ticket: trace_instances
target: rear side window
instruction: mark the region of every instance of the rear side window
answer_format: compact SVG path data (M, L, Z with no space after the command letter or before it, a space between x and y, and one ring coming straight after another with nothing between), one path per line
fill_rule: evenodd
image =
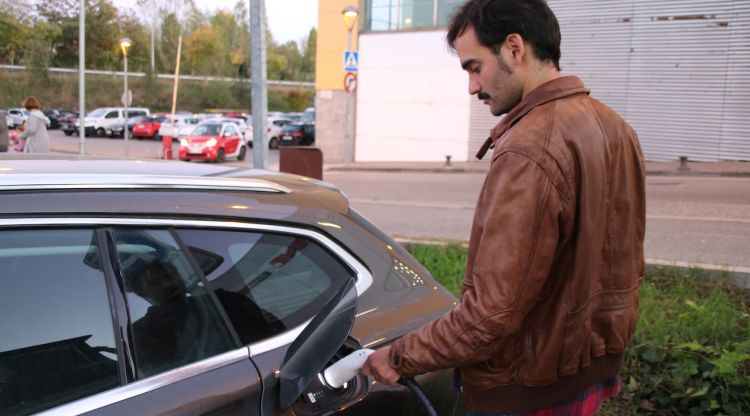
M170 232L166 230L116 229L114 233L119 266L125 283L131 326L130 332L134 349L137 373L139 378L145 377L195 362L225 352L238 347L220 314L218 306L211 296L200 277L192 267Z
M338 257L309 237L264 232L182 229L177 232L208 279L209 286L223 306L242 342L247 345L300 325L315 315L338 289L355 275Z
M119 111L111 111L104 117L108 119L113 118L118 118L119 114Z
M119 386L118 362L112 318L105 278L100 266L100 257L92 229L68 229L64 230L15 230L0 231L0 335L0 415L16 415L33 413Z

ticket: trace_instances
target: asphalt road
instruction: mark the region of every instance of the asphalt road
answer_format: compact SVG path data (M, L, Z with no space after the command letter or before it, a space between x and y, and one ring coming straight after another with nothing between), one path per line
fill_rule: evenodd
M750 271L750 178L671 176L648 176L647 181L647 231L645 247L646 257L653 261L676 264L740 268ZM338 186L349 196L352 206L390 235L404 239L468 241L475 203L485 174L480 173L369 172L364 171L325 171L323 179ZM125 142L121 139L89 138L86 144L86 154L122 157L125 153ZM161 154L162 142L134 140L128 142L130 157L153 159ZM78 137L65 137L60 131L51 131L52 149L68 153L78 153ZM269 151L269 169L278 170L278 151ZM237 166L252 166L248 161L228 163Z
M647 228L645 250L647 259L681 263L750 268L750 178L690 177L647 177ZM331 172L326 171L325 180L336 184L349 196L352 206L389 234L406 239L423 239L467 241L476 200L483 180L484 174L436 173Z

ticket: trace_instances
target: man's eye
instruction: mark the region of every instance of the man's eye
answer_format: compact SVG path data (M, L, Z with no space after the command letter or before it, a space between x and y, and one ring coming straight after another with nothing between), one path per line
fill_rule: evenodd
M471 73L479 74L478 73L480 72L480 67L478 66L476 66L471 69Z

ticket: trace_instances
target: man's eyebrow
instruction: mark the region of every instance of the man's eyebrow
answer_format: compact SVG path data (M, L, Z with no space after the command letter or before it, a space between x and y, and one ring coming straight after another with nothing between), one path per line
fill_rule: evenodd
M462 62L461 65L464 70L468 70L468 67L477 62L477 60L472 58Z

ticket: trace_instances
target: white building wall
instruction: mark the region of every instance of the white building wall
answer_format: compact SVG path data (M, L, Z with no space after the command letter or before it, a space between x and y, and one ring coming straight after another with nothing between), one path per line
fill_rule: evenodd
M453 161L466 161L468 153L469 114L470 110L467 77L460 67L457 57L450 52L445 42L445 30L404 33L366 33L359 36L360 55L357 100L355 160L359 162L368 161L445 161L446 155L451 155Z

